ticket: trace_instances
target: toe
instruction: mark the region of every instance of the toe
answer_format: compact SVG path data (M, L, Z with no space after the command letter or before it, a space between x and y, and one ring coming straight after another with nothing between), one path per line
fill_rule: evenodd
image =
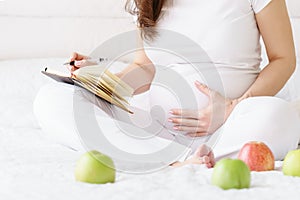
M194 155L198 157L202 157L208 155L210 153L210 149L207 145L203 144L199 146L197 150L196 150Z

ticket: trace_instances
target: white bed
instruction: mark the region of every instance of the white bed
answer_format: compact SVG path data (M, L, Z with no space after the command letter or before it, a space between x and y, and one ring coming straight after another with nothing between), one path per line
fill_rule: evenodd
M74 165L81 154L45 139L33 115L32 104L35 94L41 86L52 81L40 75L40 71L44 65L59 66L66 59L35 59L0 61L0 70L1 89L0 98L0 151L0 199L28 199L32 200L51 199L125 199L193 199L197 198L210 199L282 199L299 199L300 178L286 177L280 171L281 162L277 162L277 171L258 173L252 173L252 179L251 190L235 190L225 191L210 185L210 177L212 171L200 166L188 166L176 169L168 168L152 174L134 175L118 173L116 183L103 185L93 185L76 182L73 175Z
M0 199L50 200L55 199L89 200L94 199L128 199L132 200L149 199L242 199L299 199L300 178L296 178L285 176L280 171L281 162L276 162L276 171L257 173L252 171L252 181L251 188L246 190L233 190L225 191L210 185L211 170L201 166L188 166L180 168L167 168L152 174L134 175L118 173L116 183L103 185L93 185L76 182L73 175L74 166L81 153L76 152L47 140L38 125L32 110L33 100L39 88L52 81L40 74L42 67L47 65L54 66L61 66L65 58L73 49L87 54L97 45L114 34L133 28L130 17L121 12L123 0L90 0L88 7L85 0L73 0L71 5L69 0L30 0L24 1L12 0L0 1L0 23L1 27L0 48L0 168ZM294 28L298 54L300 53L300 22L300 5L299 0L288 0ZM299 78L291 80L287 88L295 99L300 92ZM72 33L74 38L85 37L89 40L67 40ZM24 27L24 35L17 34L19 29ZM85 4L86 10L75 10ZM80 24L84 30L75 30ZM97 27L100 22L106 28ZM33 1L36 7L29 7ZM50 57L45 60L39 57ZM60 2L60 7L54 4ZM299 71L293 76L299 76ZM98 10L101 5L103 9ZM65 48L56 48L61 46Z

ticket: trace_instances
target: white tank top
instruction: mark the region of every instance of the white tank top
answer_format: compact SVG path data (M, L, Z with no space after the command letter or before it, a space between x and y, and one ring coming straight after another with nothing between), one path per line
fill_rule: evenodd
M158 30L158 35L156 41L160 40L160 29L165 29L173 31L183 35L190 39L202 48L214 65L220 75L224 90L224 95L231 98L238 98L246 91L255 80L260 71L261 54L260 37L260 33L256 23L255 14L261 11L272 0L173 0L172 5L164 10L157 26ZM191 72L186 72L185 76L190 82L189 75L194 77L192 70L188 69L181 59L174 58L174 55L167 55L158 51L149 50L148 47L151 47L154 42L145 42L145 52L154 64L163 65L163 66L172 65L182 73L186 70ZM176 48L183 49L188 47L180 46L180 41ZM189 49L188 53L194 58L193 51ZM220 88L212 86L213 89L218 90ZM171 46L177 44L176 39ZM203 61L199 55L199 62ZM197 62L197 59L191 62Z

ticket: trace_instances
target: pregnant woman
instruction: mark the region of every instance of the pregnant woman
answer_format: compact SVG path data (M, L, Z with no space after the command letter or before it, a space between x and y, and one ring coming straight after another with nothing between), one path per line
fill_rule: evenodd
M244 143L251 141L261 141L267 144L273 152L277 160L283 158L288 151L297 148L300 137L300 119L296 112L287 101L288 97L280 97L276 95L282 89L295 70L296 60L291 27L285 1L281 0L212 0L208 1L198 0L135 0L127 2L126 10L135 16L137 26L140 32L140 48L136 53L134 62L121 72L116 74L135 89L135 94L139 94L150 90L152 105L161 105L168 114L166 118L169 129L178 132L183 132L185 136L194 139L195 143L191 146L193 154L189 158L181 162L176 162L172 165L179 166L189 163L200 164L205 164L209 167L214 166L214 156L218 159L222 157L235 157ZM217 87L213 88L199 77L194 75L192 71L185 72L185 64L180 63L144 48L145 42L149 46L161 38L160 29L170 30L185 36L195 42L207 53L219 75L223 85L223 91ZM72 114L72 106L69 105L73 97L71 89L53 85L41 89L35 102L35 112L44 131L52 134L57 133L59 142L66 143L76 137L76 133L69 134L67 138L59 140L60 134L64 134L61 129L74 130L72 122L68 122ZM180 108L166 92L150 84L156 74L155 66L162 60L163 65L174 65L175 70L182 71L196 98L199 107L192 109ZM75 66L70 67L71 72L88 64L87 57L74 52L70 60L75 62ZM213 148L214 154L208 146L201 145L203 136L219 134ZM261 55L260 37L265 45L269 63L260 71ZM63 126L52 126L61 122L65 122ZM138 81L138 77L143 77L144 84ZM214 110L224 110L224 112L214 112Z

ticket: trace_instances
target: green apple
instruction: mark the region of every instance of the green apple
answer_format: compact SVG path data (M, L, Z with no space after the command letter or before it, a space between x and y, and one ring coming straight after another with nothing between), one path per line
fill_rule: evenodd
M235 159L231 159L225 158L216 163L216 164L213 171L212 178L212 184L218 186L223 189L227 190L228 189L238 189L249 188L250 186L251 177L250 170L246 164L241 160Z
M285 175L292 176L296 176L300 177L300 149L296 150L294 150L289 152L286 156L284 160L282 170Z
M112 184L115 180L115 175L116 173L114 168L114 164L111 158L97 151L91 151L82 155L78 161L75 168L75 179L78 181L97 184L103 184L111 182Z

